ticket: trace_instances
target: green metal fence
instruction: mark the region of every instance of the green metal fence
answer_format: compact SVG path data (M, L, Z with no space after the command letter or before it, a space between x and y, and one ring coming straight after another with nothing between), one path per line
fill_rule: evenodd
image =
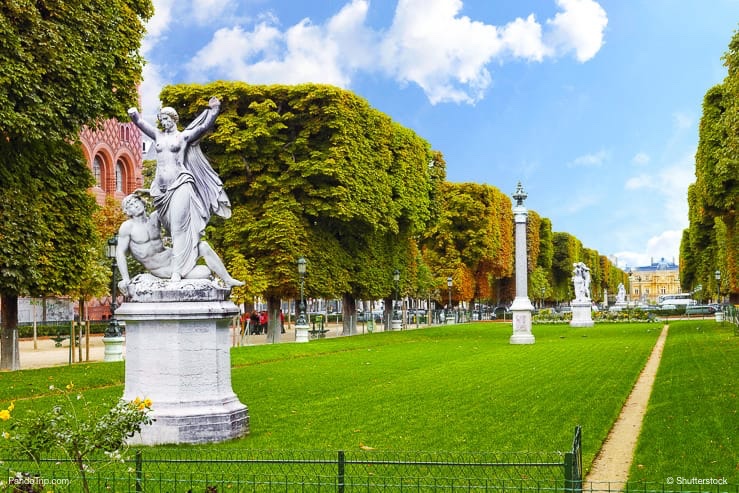
M170 449L161 447L134 450L130 457L111 463L102 457L88 462L87 479L91 491L146 492L322 492L348 493L378 491L388 492L529 491L578 492L582 490L580 431L578 426L573 443L573 449L566 453L507 453L393 452L370 450L336 451L273 451L194 447ZM42 485L55 491L82 491L82 483L69 459L47 459L42 461L39 469L34 462L15 459L3 461L9 479L21 470L31 475L14 481ZM8 491L34 491L29 489L15 489L19 484L8 484Z

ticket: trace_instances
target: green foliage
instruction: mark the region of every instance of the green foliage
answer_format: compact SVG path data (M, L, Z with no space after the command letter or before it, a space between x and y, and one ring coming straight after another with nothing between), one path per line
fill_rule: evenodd
M0 172L2 185L0 189L0 292L36 296L66 293L81 286L81 276L88 264L96 260L97 237L91 219L96 206L92 197L86 190L93 183L80 149L71 143L44 141L22 145L15 142L0 141Z
M93 403L87 400L82 393L75 392L73 383L68 383L63 390L50 385L49 389L57 393L55 406L43 411L29 409L21 417L15 409L15 403L11 402L7 409L0 410L0 419L7 425L0 435L0 450L6 458L24 456L34 461L40 469L40 459L51 457L65 457L74 463L81 480L83 491L88 492L87 474L93 473L88 463L90 456L97 452L105 453L111 462L117 460L128 439L141 431L141 427L153 423L149 415L152 403L147 399L142 400L138 398L129 402L119 401L115 404Z
M437 198L439 206L439 216L437 221L425 231L422 237L423 252L425 261L437 276L436 286L440 302L446 300L445 295L447 291L446 278L451 275L454 279L454 300L469 301L483 297L490 300L492 280L511 275L513 263L513 220L510 199L494 187L472 183L457 184L446 182L440 189Z
M229 265L247 267L264 288L259 294L267 298L296 297L298 284L296 262L301 256L307 259L306 296L341 297L346 295L378 298L391 293L392 283L386 279L395 267L406 271L414 259L408 256L412 239L433 217L431 201L442 165L428 166L439 161L424 140L370 107L366 101L340 88L316 84L259 86L236 82L217 82L205 86L183 85L166 87L161 99L179 110L181 121L193 118L212 94L223 100L214 132L202 144L220 174L232 202L233 216L221 226L223 232L208 231L215 247L226 252Z
M723 292L730 293L735 303L739 296L739 234L737 211L739 204L739 114L739 50L739 32L735 32L723 59L728 72L722 83L710 88L704 97L703 110L699 130L699 140L695 161L696 182L690 187L688 195L689 217L689 227L681 242L681 283L684 289L690 289L699 284L705 287L712 286L713 272L717 269L722 272Z
M150 0L87 0L83 2L62 2L22 0L11 0L0 4L0 97L0 117L3 140L31 142L40 139L62 140L75 138L82 126L92 124L102 116L125 116L126 109L137 100L137 89L144 61L138 52L146 21L154 14Z

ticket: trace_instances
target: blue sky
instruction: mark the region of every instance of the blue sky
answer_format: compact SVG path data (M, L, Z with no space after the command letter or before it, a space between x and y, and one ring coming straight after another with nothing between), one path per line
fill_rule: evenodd
M662 258L678 261L680 237L687 224L687 186L694 181L694 160L704 93L727 74L721 60L739 23L739 0L154 0L156 15L150 20L143 50L147 63L141 88L143 114L152 120L159 106L158 93L165 84L233 80L255 83L325 82L351 90L401 124L412 129L445 155L448 181L486 183L511 196L520 180L529 196L525 205L552 220L553 230L571 233L589 247L616 258L621 267L644 265Z

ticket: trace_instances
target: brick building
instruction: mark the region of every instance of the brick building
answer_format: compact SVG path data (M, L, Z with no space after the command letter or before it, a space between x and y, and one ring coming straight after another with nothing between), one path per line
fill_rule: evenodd
M106 196L111 195L120 201L124 196L143 186L142 167L142 141L139 129L132 123L121 123L113 119L104 122L100 128L96 129L85 128L80 134L83 149L88 165L97 183L91 190L95 196L98 204L103 206Z

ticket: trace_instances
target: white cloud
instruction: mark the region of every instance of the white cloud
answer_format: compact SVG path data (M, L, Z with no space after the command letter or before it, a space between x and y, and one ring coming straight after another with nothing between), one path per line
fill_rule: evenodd
M250 32L238 26L217 30L211 41L196 54L188 65L189 77L200 80L216 77L242 80L254 83L282 83L289 84L305 82L327 83L345 87L351 83L350 72L354 66L373 63L367 58L370 48L367 41L370 36L363 25L368 7L366 0L354 0L343 8L324 25L316 25L306 18L284 31L280 31L276 25L276 19L270 18L261 22Z
M190 9L193 15L193 19L199 24L208 24L222 17L229 15L235 6L233 0L192 0L192 5Z
M610 153L605 150L601 150L595 153L583 155L576 158L570 163L568 163L568 167L599 167L603 165L610 157Z
M663 258L667 261L678 263L679 259L677 257L679 250L682 237L682 230L666 230L657 235L650 237L645 244L644 250L640 252L628 251L616 252L617 264L619 268L646 266Z
M472 20L467 16L457 17L463 3L459 0L399 0L393 23L381 44L381 62L384 69L400 82L414 82L422 88L432 104L444 101L473 103L480 99L492 79L485 65L503 48L496 27Z
M592 0L557 0L557 4L564 10L555 15L554 19L548 20L547 24L553 28L549 35L553 44L564 52L575 51L576 57L582 63L594 57L603 44L603 34L608 22L605 10L596 2Z
M460 15L463 5L462 0L399 0L390 26L385 30L374 30L365 25L370 0L350 0L333 16L319 25L306 18L284 30L273 15L254 15L263 19L251 28L246 28L234 14L234 0L193 0L189 7L190 16L183 19L173 0L155 0L156 14L149 23L144 53L150 53L165 36L172 22L220 24L211 40L198 51L187 66L188 77L195 80L237 79L258 83L283 83L320 82L350 87L355 71L381 72L403 84L416 84L422 89L431 103L453 102L473 104L483 98L493 79L488 67L493 60L511 59L541 62L544 58L558 56L574 51L578 60L585 61L593 57L602 45L607 18L604 10L593 0L557 0L560 11L542 27L533 14L498 27ZM152 67L164 69L165 60ZM165 81L169 78L161 73L157 78Z

